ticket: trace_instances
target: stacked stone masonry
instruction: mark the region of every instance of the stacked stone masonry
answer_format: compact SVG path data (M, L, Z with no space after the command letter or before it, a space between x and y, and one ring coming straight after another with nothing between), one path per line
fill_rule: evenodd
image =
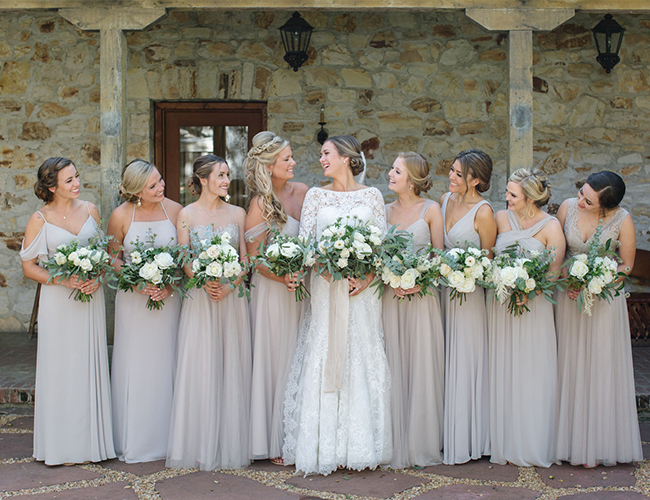
M429 157L436 178L429 196L437 200L445 190L448 166L457 152L474 147L486 150L495 160L495 175L488 196L496 208L503 208L508 142L508 33L487 31L458 11L300 12L314 28L308 62L296 73L286 65L278 28L288 19L288 12L169 10L166 16L143 31L127 31L127 156L153 159L153 100L251 100L268 102L268 128L292 141L298 179L314 186L324 182L316 137L321 105L324 109L329 134L354 134L362 144L369 162L367 183L378 187L391 201L386 174L399 151L416 150ZM36 287L22 276L18 253L24 227L31 213L40 206L32 191L37 167L48 156L69 156L80 169L84 186L83 198L99 203L100 188L99 34L77 29L52 11L0 12L0 286L0 332L27 328ZM551 177L554 205L575 194L574 182L597 170L610 169L621 174L629 186L624 206L634 215L639 248L650 249L650 14L616 14L617 21L626 28L620 63L608 76L596 61L596 51L590 30L603 15L582 12L551 32L534 32L534 162Z

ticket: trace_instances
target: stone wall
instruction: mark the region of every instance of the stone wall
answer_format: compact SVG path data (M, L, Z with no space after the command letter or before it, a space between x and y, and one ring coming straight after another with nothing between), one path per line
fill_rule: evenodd
M315 28L308 62L296 73L284 61L278 28L290 17L290 12L169 11L168 15L145 30L128 33L128 158L153 158L153 100L255 100L268 102L268 128L289 138L294 148L298 179L312 185L325 182L318 160L319 146L315 139L321 106L325 107L326 128L331 135L350 133L359 137L369 160L367 183L379 187L390 201L386 173L399 150L418 150L430 158L436 177L430 197L437 200L446 189L449 161L461 150L476 147L489 151L495 161L495 176L488 197L500 209L505 185L508 130L507 103L507 33L485 31L458 11L414 12L301 12ZM79 166L84 183L84 198L99 202L99 102L98 35L78 30L52 12L0 13L0 210L0 238L0 331L24 328L29 319L35 286L22 277L18 252L24 224L39 204L32 191L36 168L47 156L69 156ZM590 30L602 16L581 13L551 33L534 34L535 163L551 176L554 204L575 193L573 182L594 170L610 169L621 173L629 186L624 206L633 212L640 247L650 249L650 124L645 115L650 108L650 15L615 15L627 30L619 65L608 76L598 64Z

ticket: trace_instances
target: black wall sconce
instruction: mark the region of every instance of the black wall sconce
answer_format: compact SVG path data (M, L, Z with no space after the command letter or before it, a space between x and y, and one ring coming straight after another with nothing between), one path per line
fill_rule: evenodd
M324 130L324 126L326 123L324 120L324 108L322 105L320 112L320 120L318 124L322 127L321 128L317 134L317 140L322 146L327 139L328 139L328 135L327 131Z
M614 66L620 62L619 53L625 29L616 22L611 14L606 14L604 18L592 29L598 53L597 60L608 74Z
M292 16L284 25L280 27L281 35L285 51L284 59L295 71L307 61L308 57L307 52L312 32L314 28L298 14L297 10Z

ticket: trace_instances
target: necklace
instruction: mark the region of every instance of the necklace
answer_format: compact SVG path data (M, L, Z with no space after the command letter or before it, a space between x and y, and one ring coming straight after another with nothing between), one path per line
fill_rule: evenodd
M75 207L73 206L64 214L66 215L62 215L62 217L65 221L66 218L71 212ZM58 215L59 212L55 210L54 210ZM59 215L61 215L60 213Z

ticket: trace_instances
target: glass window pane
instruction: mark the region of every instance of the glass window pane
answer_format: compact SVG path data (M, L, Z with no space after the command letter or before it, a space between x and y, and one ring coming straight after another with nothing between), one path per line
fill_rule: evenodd
M190 194L186 184L191 177L193 170L193 163L196 158L204 154L211 153L214 151L214 131L212 127L201 126L197 127L187 126L189 127L180 127L180 203L185 206L199 198Z

